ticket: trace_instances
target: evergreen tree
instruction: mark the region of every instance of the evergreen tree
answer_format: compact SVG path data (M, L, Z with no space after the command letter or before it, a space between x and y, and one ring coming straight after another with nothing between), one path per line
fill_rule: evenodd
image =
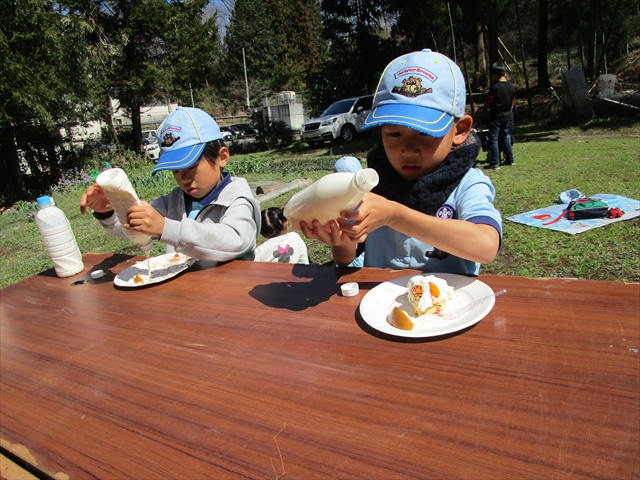
M87 120L98 105L97 96L99 79L95 74L96 64L104 55L100 45L89 42L94 29L89 23L70 15L57 3L45 0L14 0L7 3L0 20L0 50L3 60L0 65L0 164L2 168L1 193L3 200L27 197L27 187L23 180L22 172L28 168L36 180L46 175L56 180L62 158L57 147L63 142L57 133L60 128ZM76 54L88 51L89 55Z
M243 58L242 51L243 47L246 61L246 69L254 105L264 95L285 90L303 91L306 87L306 79L309 73L318 63L321 57L320 24L320 13L318 3L314 0L237 0L225 35L223 76L225 84L221 86L230 98L241 104L240 99L245 99Z
M312 114L318 114L331 103L337 100L354 96L373 93L377 85L381 72L398 51L393 47L393 43L385 34L385 9L382 0L322 0L322 17L323 37L328 46L328 50L321 65L312 72L308 87L308 98Z
M220 61L220 42L217 23L215 16L203 17L203 13L209 4L208 0L193 0L188 2L176 2L169 4L168 21L168 29L161 34L164 47L159 63L163 71L168 73L163 93L185 105L191 105L190 89L197 91L208 84L208 80L216 74L216 67Z
M290 90L301 92L305 90L307 74L317 65L321 58L321 20L319 6L315 0L291 0L287 2L279 1L271 1L274 18L274 27L284 40L279 64L274 76L273 85L275 91Z
M112 47L113 54L111 64L106 74L105 93L118 99L121 107L132 120L133 149L140 153L142 146L140 110L143 105L157 101L165 102L172 98L180 100L190 106L189 89L205 84L207 75L212 71L215 59L218 55L218 32L213 18L203 19L203 14L208 3L204 0L179 0L168 2L161 0L66 0L72 3L78 15L90 15L105 33Z
M227 29L223 48L224 52L224 67L221 76L225 83L226 88L244 77L243 52L247 70L247 75L251 78L270 86L275 76L281 57L281 46L284 42L284 36L274 28L275 21L271 10L265 0L237 0Z

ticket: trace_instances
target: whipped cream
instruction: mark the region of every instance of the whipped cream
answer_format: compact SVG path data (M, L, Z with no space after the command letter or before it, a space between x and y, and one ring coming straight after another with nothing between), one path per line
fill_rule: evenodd
M447 283L446 280L430 275L424 276L418 275L409 279L407 286L407 297L416 314L422 315L435 304L443 304L453 296L454 288Z

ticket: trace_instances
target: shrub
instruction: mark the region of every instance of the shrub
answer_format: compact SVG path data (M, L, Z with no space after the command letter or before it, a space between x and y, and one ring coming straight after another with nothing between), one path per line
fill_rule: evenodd
M263 129L257 137L257 143L262 144L268 149L273 149L284 148L292 144L294 140L294 132L284 121L272 121L264 125Z

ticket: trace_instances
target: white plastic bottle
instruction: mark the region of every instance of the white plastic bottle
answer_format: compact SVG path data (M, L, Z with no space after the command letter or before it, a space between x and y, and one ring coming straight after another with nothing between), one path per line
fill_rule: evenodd
M56 274L60 277L66 277L74 275L84 270L84 266L81 253L78 247L75 237L68 220L64 212L53 204L52 198L48 196L43 196L36 199L40 208L35 217L36 222L53 263Z
M283 212L292 225L293 229L300 230L300 220L310 224L315 218L323 225L330 221L340 217L340 211L356 208L365 193L371 190L378 184L379 178L377 173L374 169L366 168L353 173L347 172L339 172L326 175L293 196L286 205Z
M119 168L111 168L100 173L96 179L96 183L103 189L119 220L122 225L127 224L127 209L134 205L142 205L125 172ZM151 236L142 233L124 229L126 236L131 240L137 243L148 257L153 247Z

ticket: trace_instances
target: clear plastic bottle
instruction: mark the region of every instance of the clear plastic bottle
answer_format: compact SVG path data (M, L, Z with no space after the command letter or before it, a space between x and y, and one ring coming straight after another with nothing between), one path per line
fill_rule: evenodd
M340 217L340 211L356 208L364 194L372 189L378 184L379 178L377 173L374 169L366 168L353 173L347 172L341 172L328 174L293 196L286 205L283 212L292 225L293 229L300 230L300 220L310 224L315 218L323 225L330 221Z
M119 220L122 225L127 224L127 209L134 205L142 205L125 172L119 168L111 168L100 173L96 179L96 183L103 189ZM126 236L131 240L137 243L143 251L148 257L153 247L151 236L142 233L124 229Z
M36 213L35 220L53 263L54 268L58 277L66 277L74 275L84 270L83 259L70 224L64 212L54 205L52 198L48 196L43 196L36 199L40 210Z

